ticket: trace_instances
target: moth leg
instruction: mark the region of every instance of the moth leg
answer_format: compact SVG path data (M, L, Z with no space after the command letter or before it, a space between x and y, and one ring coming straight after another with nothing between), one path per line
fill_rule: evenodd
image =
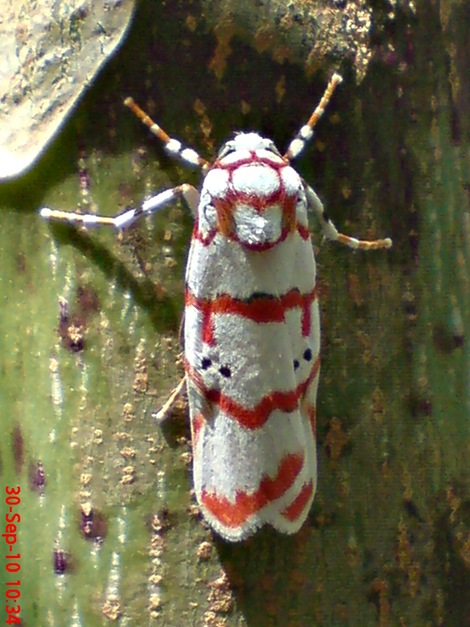
M179 383L173 390L168 398L158 411L154 412L152 416L158 424L163 423L169 416L176 402L183 393L185 388L186 376L184 376Z
M200 167L205 172L209 166L209 162L200 156L194 149L183 146L179 140L172 138L137 105L130 96L124 102L131 110L149 129L156 136L162 141L166 150L170 155L179 159L189 166L196 167Z
M143 216L149 216L161 209L170 202L178 198L184 198L191 210L193 214L196 214L199 200L199 192L191 185L187 184L183 184L170 189L165 190L146 200L138 208L130 208L123 212L114 216L105 216L90 214L84 214L51 209L47 207L43 207L39 212L42 218L49 220L53 220L64 221L75 224L80 224L86 227L100 226L104 225L108 226L112 226L118 230L129 227L134 222Z
M337 241L342 244L354 249L371 250L389 248L392 246L392 240L389 238L373 240L359 240L355 238L339 232L325 211L321 201L313 189L304 181L304 186L306 194L308 208L313 210L320 222L323 234L325 238L331 241Z

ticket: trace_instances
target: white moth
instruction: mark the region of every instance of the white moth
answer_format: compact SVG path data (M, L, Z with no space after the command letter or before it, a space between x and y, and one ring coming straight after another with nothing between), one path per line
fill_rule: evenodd
M200 192L186 183L162 192L118 216L108 217L42 209L41 216L90 226L107 224L121 230L142 216L152 214L177 197L183 197L196 217L187 266L184 329L185 377L158 415L164 416L186 383L192 430L194 483L197 500L205 519L216 532L229 541L245 539L265 523L286 534L298 531L306 518L316 491L317 473L315 425L320 359L320 330L315 261L309 233L308 212L314 211L327 239L365 250L391 247L391 239L362 241L339 233L324 211L318 196L289 163L302 152L341 77L334 74L317 108L290 144L283 157L271 141L255 133L240 133L224 145L214 161L209 162L171 138L130 99L125 102L162 141L169 153L202 170L204 178Z

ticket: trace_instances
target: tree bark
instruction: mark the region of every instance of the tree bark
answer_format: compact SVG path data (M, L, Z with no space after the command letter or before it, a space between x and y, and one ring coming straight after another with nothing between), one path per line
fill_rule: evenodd
M24 624L97 624L120 617L129 624L290 626L331 625L469 625L469 356L466 335L469 325L469 172L468 3L419 0L414 8L411 2L374 3L368 37L352 57L333 35L319 63L312 61L313 40L297 36L304 27L314 37L318 14L296 2L279 19L280 39L266 16L261 38L257 5L203 3L141 2L125 44L84 98L66 127L36 167L22 178L1 186L1 372L2 476L5 485L20 485L21 614ZM322 299L322 370L318 404L319 490L307 525L292 538L264 530L247 542L229 546L214 538L195 513L191 498L190 445L185 405L160 429L150 417L181 378L179 335L185 256L192 223L185 206L177 204L119 236L105 230L87 231L41 222L36 212L39 206L113 214L150 193L186 181L197 184L197 174L174 164L121 104L129 94L169 132L210 158L234 130L256 130L270 136L282 150L311 113L333 69L345 77L316 132L316 138L296 167L316 190L340 230L359 237L393 237L394 249L363 254L323 243L313 225ZM350 11L360 3L330 3L335 20Z

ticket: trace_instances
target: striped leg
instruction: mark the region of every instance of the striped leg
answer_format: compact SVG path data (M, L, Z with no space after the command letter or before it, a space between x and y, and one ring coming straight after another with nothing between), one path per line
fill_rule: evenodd
M392 240L389 238L374 240L359 240L353 237L348 236L338 232L335 226L326 213L322 204L319 198L313 189L309 185L304 182L304 185L309 209L313 210L318 218L325 238L331 241L337 241L351 248L356 249L369 250L387 248L392 247Z
M184 376L179 383L173 390L168 398L158 411L153 412L152 416L158 424L163 423L168 417L174 405L184 391L185 387L186 377Z
M178 158L188 165L193 167L196 166L201 168L204 173L210 165L208 161L203 158L193 149L183 146L179 140L172 138L156 123L137 105L130 96L124 102L133 112L150 130L154 134L162 141L167 152L172 156Z
M171 201L177 198L183 197L195 216L199 200L199 192L192 186L188 184L182 184L182 185L163 191L143 202L140 207L128 209L122 213L112 217L89 214L83 214L52 209L45 207L40 210L41 217L50 220L55 220L66 221L70 223L80 224L86 227L99 226L103 225L112 226L119 230L127 227L141 217L151 215L162 208Z

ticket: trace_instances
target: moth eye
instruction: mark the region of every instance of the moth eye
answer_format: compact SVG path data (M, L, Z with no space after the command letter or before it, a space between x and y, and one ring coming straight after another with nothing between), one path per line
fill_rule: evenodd
M203 370L207 370L212 364L212 360L208 358L203 358L201 363L201 367Z
M224 157L229 154L235 152L235 148L233 144L231 143L227 143L221 148L218 154L218 158L220 158Z
M222 366L219 370L220 374L224 377L229 378L231 377L231 372L230 368L226 366Z
M272 142L271 141L267 147L268 151L269 150L278 156L282 156L281 155L275 144Z

